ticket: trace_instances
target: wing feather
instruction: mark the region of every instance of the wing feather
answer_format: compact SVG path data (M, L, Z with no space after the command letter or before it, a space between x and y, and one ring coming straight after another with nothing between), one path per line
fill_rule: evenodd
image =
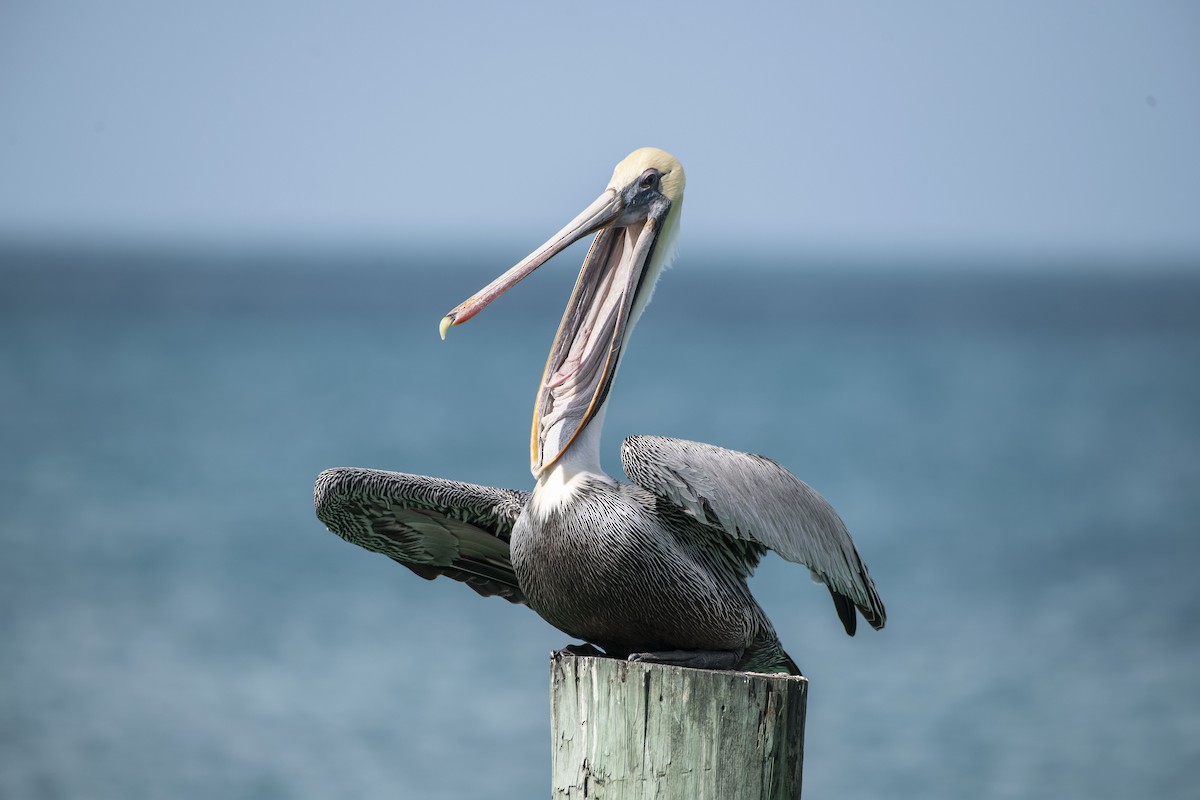
M318 518L333 532L352 543L389 557L430 581L440 574L466 583L483 596L499 595L515 603L526 602L512 567L509 550L510 533L529 495L525 492L478 485L430 477L359 468L339 468L323 471L317 479L313 494Z
M629 436L622 448L622 466L629 480L679 506L700 521L721 530L733 539L750 541L766 546L786 559L807 566L817 580L827 585L846 631L853 636L855 628L854 606L873 628L882 629L886 620L886 610L842 520L826 500L782 466L764 457L690 441L652 436Z

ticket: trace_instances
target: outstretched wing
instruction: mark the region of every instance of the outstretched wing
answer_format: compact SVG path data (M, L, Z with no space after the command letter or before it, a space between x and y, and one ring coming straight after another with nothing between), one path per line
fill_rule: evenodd
M652 436L632 436L622 446L622 466L629 480L684 509L698 520L718 528L734 539L751 541L766 546L788 560L806 565L816 579L827 585L848 635L853 635L856 627L855 606L874 629L882 629L886 620L886 610L842 520L826 500L783 467L764 457L690 441Z
M510 561L509 542L511 531L528 497L528 493L423 476L359 468L337 468L324 471L318 476L313 493L318 518L333 532L352 543L390 557L429 581L441 575L465 582L482 596L499 595L517 604L526 602Z

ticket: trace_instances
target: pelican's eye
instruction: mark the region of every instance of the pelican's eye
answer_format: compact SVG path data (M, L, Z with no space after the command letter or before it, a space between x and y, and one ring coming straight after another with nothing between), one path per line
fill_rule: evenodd
M657 183L659 179L659 171L653 168L650 168L645 171L640 179L639 184L642 189L648 189L654 187Z

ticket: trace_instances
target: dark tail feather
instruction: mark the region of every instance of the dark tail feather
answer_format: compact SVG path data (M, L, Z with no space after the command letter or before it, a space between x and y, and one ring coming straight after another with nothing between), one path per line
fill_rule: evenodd
M839 617L845 629L846 633L850 636L854 636L856 631L857 616L855 604L848 598L838 593L831 588L829 590Z

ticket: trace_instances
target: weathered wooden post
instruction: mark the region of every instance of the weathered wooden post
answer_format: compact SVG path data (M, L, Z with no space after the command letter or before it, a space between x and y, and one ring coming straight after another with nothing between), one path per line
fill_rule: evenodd
M662 800L793 800L800 797L807 684L804 677L692 669L555 653L551 662L552 797L556 800L604 800L650 798Z

